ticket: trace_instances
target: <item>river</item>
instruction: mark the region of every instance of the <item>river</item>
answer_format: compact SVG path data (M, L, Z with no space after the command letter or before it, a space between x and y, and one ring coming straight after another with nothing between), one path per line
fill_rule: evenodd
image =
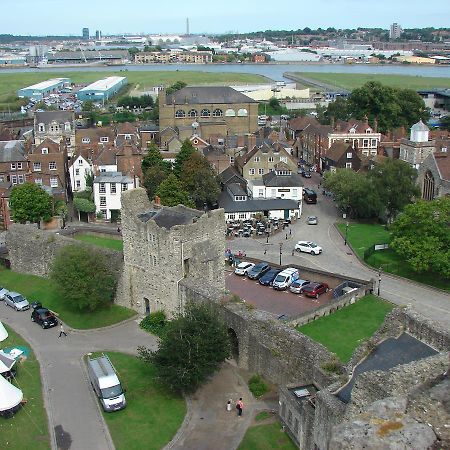
M421 76L422 77L439 77L450 78L450 66L388 65L358 64L310 64L306 63L300 64L290 63L292 64L210 64L206 65L192 64L147 64L119 66L83 66L57 67L47 66L40 68L25 68L3 69L0 73L45 72L53 72L57 73L84 71L106 72L123 70L130 71L185 71L222 72L236 72L262 75L273 80L283 80L283 72L301 72L306 73L310 72L333 73L374 74Z

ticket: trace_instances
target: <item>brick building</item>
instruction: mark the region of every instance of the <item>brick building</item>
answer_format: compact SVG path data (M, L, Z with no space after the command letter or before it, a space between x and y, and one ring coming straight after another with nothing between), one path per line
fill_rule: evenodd
M11 182L13 186L17 184L23 184L26 180L26 175L28 167L26 152L23 141L13 140L9 141L0 141L0 182Z

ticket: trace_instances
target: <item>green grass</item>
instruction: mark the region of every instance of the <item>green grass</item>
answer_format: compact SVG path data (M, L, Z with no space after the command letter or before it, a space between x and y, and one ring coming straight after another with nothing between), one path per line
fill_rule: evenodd
M135 312L127 308L117 305L111 305L110 307L91 312L80 312L66 304L51 280L36 276L14 272L6 269L0 269L0 285L8 289L22 293L29 301L39 301L46 307L57 313L61 319L69 326L76 329L86 329L103 327L117 323L127 319L135 315Z
M361 342L370 338L383 322L386 315L393 309L393 305L373 295L366 295L364 298L355 303L337 311L331 315L323 317L303 326L297 327L298 331L321 343L332 352L336 354L341 361L345 363L349 361L354 350L359 346Z
M94 235L90 234L75 234L74 239L92 244L98 246L120 251L123 251L123 243L122 239L108 238Z
M286 433L282 431L280 424L277 422L269 424L252 426L247 431L241 443L238 448L238 450L295 450L297 448Z
M29 450L27 449L39 450L50 449L50 441L47 418L43 402L39 363L32 351L28 357L23 363L16 363L17 367L17 382L24 395L24 399L27 399L27 404L16 413L13 418L9 419L0 418L0 448L4 450L8 449L21 450ZM25 346L30 348L29 344L9 327L5 325L9 335L7 339L1 343L2 348L6 347Z
M267 411L261 411L255 416L255 420L256 422L263 421L273 416Z
M300 76L335 86L351 90L361 86L370 81L378 81L384 84L397 88L406 88L415 90L437 88L447 88L450 84L450 78L428 77L401 75L369 74L325 73L311 73L296 73Z
M86 84L108 76L126 76L129 83L140 90L147 90L152 87L161 84L170 85L178 81L182 81L190 85L201 84L216 84L220 85L232 83L235 84L248 84L266 82L266 78L258 75L237 73L214 73L191 71L131 71L123 72L119 71L97 72L93 71L79 72L71 72L69 68L67 72L45 72L39 71L28 73L0 73L0 109L7 109L8 104L14 105L18 89L49 79L57 77L68 77L73 82L77 84Z
M437 274L428 272L424 273L417 273L412 268L403 258L391 249L374 252L367 260L366 263L377 269L381 266L383 271L390 273L412 280L442 289L450 292L450 285L449 280ZM348 228L347 239L353 249L362 261L364 258L364 251L368 248L375 244L389 243L390 239L390 234L383 225L375 224L357 224L351 223ZM339 223L337 225L342 234L345 235L345 223Z
M123 410L110 413L103 413L115 446L117 450L139 450L143 448L147 450L158 450L164 447L173 437L181 425L186 413L186 405L183 398L163 391L155 384L155 372L154 367L134 356L112 352L107 352L118 373L122 384L126 391L127 407Z

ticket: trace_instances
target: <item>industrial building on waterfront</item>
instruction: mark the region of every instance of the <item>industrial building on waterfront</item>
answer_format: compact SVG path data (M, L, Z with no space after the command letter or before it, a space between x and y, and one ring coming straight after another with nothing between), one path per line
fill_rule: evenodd
M32 98L38 100L42 99L50 94L54 93L63 88L70 85L70 78L56 78L54 79L50 79L21 89L17 91L17 96L21 98Z
M125 77L112 76L104 79L99 80L79 90L77 94L78 99L83 101L90 100L94 102L98 101L103 102L108 100L118 92L121 88L127 84L127 78Z

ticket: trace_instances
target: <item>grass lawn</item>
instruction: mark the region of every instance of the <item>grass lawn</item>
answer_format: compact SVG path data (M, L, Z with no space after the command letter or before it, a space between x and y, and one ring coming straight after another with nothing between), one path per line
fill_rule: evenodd
M286 433L282 431L280 424L277 422L274 423L251 426L247 431L241 443L238 448L238 450L295 450L297 448Z
M157 387L154 380L155 371L153 367L134 356L113 352L107 352L118 373L122 384L126 392L127 407L123 410L110 413L103 413L115 446L119 450L139 450L144 448L148 450L158 450L164 447L173 437L183 422L186 411L186 405L183 398L166 392Z
M450 285L449 280L439 275L430 272L424 273L416 273L411 267L403 258L390 249L378 251L373 254L367 259L366 263L377 269L382 266L383 271L404 277L409 279L445 290L450 292ZM365 250L375 244L389 243L390 239L390 233L386 230L384 226L377 224L360 224L350 223L348 228L347 239L358 256L363 260ZM339 223L337 225L342 234L345 235L345 223Z
M361 342L370 338L383 322L386 314L392 310L394 306L388 302L384 301L373 295L366 295L363 299L338 311L331 315L323 317L303 326L297 328L298 331L310 337L323 345L338 356L342 362L347 363L350 359L353 352L360 344Z
M123 251L123 243L122 239L108 238L94 235L90 234L76 234L73 239L86 242L94 245L111 249L121 251Z
M81 329L100 328L120 322L133 316L135 312L127 308L117 305L113 305L110 307L93 312L80 312L69 307L58 292L54 284L51 280L36 276L14 272L6 269L0 269L0 285L8 289L22 293L30 302L37 300L41 302L44 306L56 312L65 323L72 328Z
M148 89L154 86L162 84L169 85L179 81L183 81L188 84L213 84L222 85L231 83L234 84L250 84L267 82L267 78L259 75L236 73L214 73L191 71L131 71L123 72L117 71L97 72L93 71L79 72L71 72L69 68L66 72L45 72L39 71L28 73L0 73L0 109L4 109L10 101L12 105L17 94L17 90L24 87L49 79L57 77L68 77L73 82L77 84L86 84L108 76L126 76L130 85L133 85L141 90Z
M8 449L21 450L29 450L27 449L39 450L50 449L50 440L48 428L47 416L44 407L42 393L39 364L33 352L32 351L28 357L23 363L16 363L17 367L17 380L18 386L23 391L24 397L29 402L22 408L10 419L0 418L0 448L4 450ZM30 348L26 341L9 327L4 325L10 335L7 339L1 343L2 348L6 347L23 346Z
M370 81L378 81L384 84L397 88L406 88L415 90L437 88L444 88L450 86L450 78L426 77L417 76L399 75L371 74L326 73L311 73L298 73L298 75L332 85L350 90L361 86Z

